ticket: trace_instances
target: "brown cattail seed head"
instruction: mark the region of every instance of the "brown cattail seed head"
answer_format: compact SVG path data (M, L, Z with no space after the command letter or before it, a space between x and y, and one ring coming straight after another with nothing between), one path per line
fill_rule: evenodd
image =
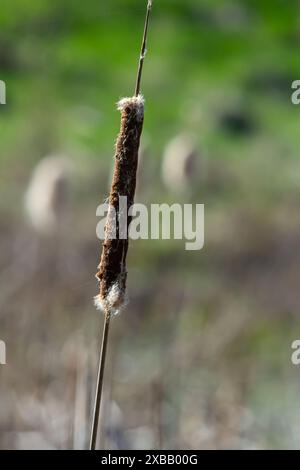
M195 146L192 138L183 134L184 135L179 135L170 141L166 148L163 156L162 175L163 182L170 191L174 193L183 193L192 189L194 185L196 185L199 180L200 167L201 159Z
M36 166L33 172L31 180L25 195L25 209L28 217L33 227L39 235L49 237L53 236L62 229L64 223L68 212L69 186L71 174L71 168L69 159L63 155L50 155L41 159Z
M109 208L105 230L105 235L99 267L99 270L96 276L99 281L100 291L99 295L95 299L95 303L98 308L104 311L106 315L117 314L125 304L126 280L127 276L126 263L126 258L128 247L128 232L131 218L128 214L130 208L134 202L139 145L143 126L144 112L144 101L143 96L139 95L134 97L122 99L118 104L118 108L121 112L121 127L116 145L115 162L113 178L109 199ZM120 232L125 230L119 226L121 211L119 204L119 197L127 197L127 225L125 236L120 238ZM110 236L115 231L115 238Z

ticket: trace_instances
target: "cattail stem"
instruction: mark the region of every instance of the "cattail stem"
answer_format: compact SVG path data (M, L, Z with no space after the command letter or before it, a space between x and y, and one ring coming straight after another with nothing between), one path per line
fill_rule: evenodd
M106 314L105 316L101 347L99 361L96 390L94 409L92 425L90 445L90 450L95 450L96 448L97 437L100 412L102 393L103 389L104 375L106 356L108 341L109 330L110 322L110 315Z
M140 57L136 83L135 94L136 98L140 93L142 74L145 56L147 51L147 43L148 31L150 16L152 5L152 0L148 0L147 10L144 29L143 37L142 42Z

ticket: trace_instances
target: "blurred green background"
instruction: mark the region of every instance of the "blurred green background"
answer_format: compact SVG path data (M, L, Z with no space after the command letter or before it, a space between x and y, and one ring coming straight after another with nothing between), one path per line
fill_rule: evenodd
M113 321L101 428L102 444L109 448L217 449L238 448L299 448L300 414L299 410L300 370L291 364L291 342L300 336L299 311L300 218L298 205L300 194L299 127L300 110L291 104L291 83L300 77L300 2L296 0L155 0L142 88L147 102L136 202L205 203L205 248L198 252L185 252L183 241L131 241L128 265L130 302L126 312ZM0 448L84 448L87 444L102 319L93 306L93 297L97 292L95 274L101 246L96 237L96 207L107 197L112 168L113 147L119 128L118 98L133 94L146 2L142 0L81 1L77 0L2 0L0 8L0 79L7 83L7 104L0 107L0 278L0 337L7 344L7 364L0 369Z

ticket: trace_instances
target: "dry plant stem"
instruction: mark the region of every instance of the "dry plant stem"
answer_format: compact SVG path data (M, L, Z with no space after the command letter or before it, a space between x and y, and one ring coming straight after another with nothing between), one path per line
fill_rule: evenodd
M143 37L141 50L139 64L137 78L135 92L135 96L138 96L140 93L141 81L143 69L144 61L147 50L147 41L148 31L150 16L152 5L152 0L148 0L147 10L145 23Z
M95 400L93 417L92 426L90 446L90 450L95 450L96 448L98 427L100 412L102 394L104 377L105 364L108 341L108 338L110 322L110 315L105 315L104 325L103 332L99 364L97 380L97 384Z

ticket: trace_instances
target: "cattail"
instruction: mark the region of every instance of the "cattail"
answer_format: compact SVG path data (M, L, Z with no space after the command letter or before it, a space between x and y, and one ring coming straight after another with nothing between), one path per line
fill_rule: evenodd
M110 209L108 215L106 226L106 234L99 266L99 271L96 275L99 281L100 287L100 293L95 299L96 306L102 310L107 315L116 313L121 309L125 302L126 280L127 275L126 264L126 258L128 247L128 232L131 219L127 214L127 224L125 232L125 238L121 238L124 227L120 229L119 223L116 224L115 215L120 215L121 209L119 205L119 195L126 197L127 205L126 211L134 202L134 197L136 185L136 177L138 161L138 153L143 124L144 112L144 98L139 94L137 97L127 98L122 99L118 104L118 108L121 112L121 127L116 146L115 163L113 178L109 200ZM115 237L111 238L114 231Z
M92 427L90 449L94 450L96 446L105 364L110 322L111 316L119 312L125 303L126 293L126 280L127 276L126 261L128 246L128 232L131 219L127 214L134 201L139 148L144 118L144 100L140 92L143 67L146 51L148 29L152 0L148 0L147 10L136 84L134 97L122 99L117 105L121 113L121 126L116 145L114 174L109 199L109 208L105 230L105 237L98 272L96 276L99 281L100 292L95 299L96 306L104 312L104 325L98 372L97 385ZM120 222L123 214L120 205L120 197L126 197L126 225L125 230Z
M188 136L180 134L171 140L168 144L164 152L162 170L162 178L165 185L171 192L182 193L192 188L194 183L196 183L199 178L201 160L192 140Z
M25 207L27 215L34 229L41 235L51 235L55 234L62 224L66 216L68 199L70 174L70 164L66 157L58 155L50 155L40 160L34 170L27 190L25 196Z

